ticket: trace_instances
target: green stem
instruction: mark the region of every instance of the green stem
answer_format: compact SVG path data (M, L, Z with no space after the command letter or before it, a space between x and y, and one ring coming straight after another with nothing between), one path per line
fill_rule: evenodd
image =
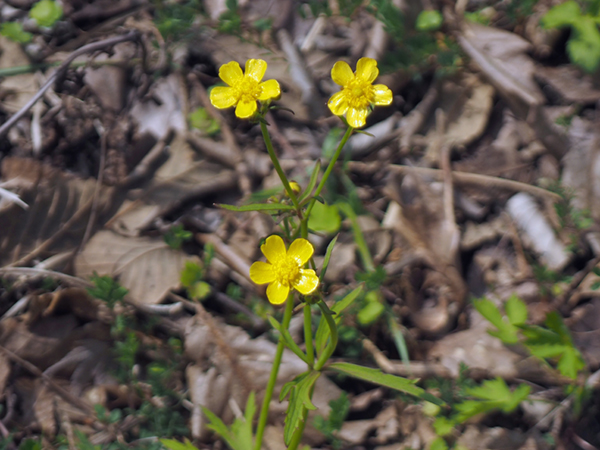
M326 304L321 299L318 304L321 310L322 314L322 318L325 319L330 330L330 340L327 346L320 356L315 366L314 365L314 370L318 371L322 370L322 369L335 350L337 346L338 340L338 334L337 327Z
M314 349L313 345L312 324L312 319L311 308L309 304L305 302L304 307L304 333L306 349L306 354L309 362L310 360L309 368L311 368L314 363Z
M300 213L300 209L297 197L293 191L285 174L279 162L274 150L267 128L266 124L263 117L263 120L260 120L260 125L263 137L268 153L276 171L282 182L286 191L292 202L297 211Z
M311 201L305 215L307 221L316 200L316 197L319 196L325 185L333 169L333 168L339 157L343 148L347 142L351 135L354 130L355 129L349 126L345 133L336 150L331 160L328 165L322 178L314 193Z
M263 437L268 418L269 408L271 400L277 380L278 372L280 367L284 349L285 348L283 336L280 336L276 350L270 375L261 408L261 411L256 431L255 450L261 450ZM293 300L294 296L291 292L285 306L284 317L282 323L282 329L288 329L291 320L293 309Z
M337 205L350 220L355 242L356 242L364 267L367 272L373 272L375 269L375 265L367 245L355 213L351 206L347 203L342 203Z

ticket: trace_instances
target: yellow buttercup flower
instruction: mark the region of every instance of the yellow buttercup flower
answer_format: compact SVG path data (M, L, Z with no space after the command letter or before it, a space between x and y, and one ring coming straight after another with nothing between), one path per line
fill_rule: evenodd
M282 238L276 235L272 235L267 238L261 249L268 262L254 262L250 268L250 279L257 284L269 284L266 293L270 302L277 305L285 302L291 289L295 289L305 296L311 293L318 287L319 279L314 270L303 268L311 257L314 251L312 244L307 240L301 238L294 240L287 251Z
M279 83L275 80L269 80L261 82L267 68L267 63L259 59L251 59L246 62L244 75L238 62L232 61L221 66L219 70L219 77L229 86L218 86L213 88L210 93L210 98L211 104L217 108L222 109L236 106L235 114L239 118L245 119L253 116L257 109L257 101L264 101L276 98L280 96L280 88Z
M334 82L342 87L341 91L333 95L328 102L328 106L334 115L342 116L345 112L347 121L352 128L359 128L364 126L372 105L382 106L392 104L392 92L388 87L382 84L372 85L379 73L375 59L363 57L357 63L355 74L346 62L338 61L332 68L331 75Z

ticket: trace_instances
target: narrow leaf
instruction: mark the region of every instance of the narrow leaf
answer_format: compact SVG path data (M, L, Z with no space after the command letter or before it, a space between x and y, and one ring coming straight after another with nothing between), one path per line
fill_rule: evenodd
M271 211L273 212L294 210L294 206L292 205L280 203L259 203L257 204L251 204L239 206L224 204L216 204L216 206L224 209L238 212L257 211L261 211L266 212Z
M355 299L359 296L363 289L363 285L361 284L342 299L334 304L331 309L335 314L333 318L337 326L341 321L341 312L354 302ZM320 355L325 348L330 335L330 331L324 319L321 321L317 330L315 342L315 347L318 355Z
M309 199L312 192L316 185L318 177L321 167L321 162L319 158L315 164L310 177L309 182L306 188L298 200L301 205L302 205L304 201Z
M329 263L331 256L333 250L339 236L339 232L332 240L328 246L326 252L323 263L322 269L319 277L321 283L323 282Z
M349 376L403 392L417 397L423 399L440 406L445 404L443 401L425 391L425 390L415 385L418 380L410 380L397 376L383 373L377 369L369 368L347 363L340 362L330 364L328 368L345 374Z

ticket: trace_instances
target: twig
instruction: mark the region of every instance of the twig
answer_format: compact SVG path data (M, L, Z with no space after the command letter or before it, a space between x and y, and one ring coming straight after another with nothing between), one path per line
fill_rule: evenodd
M314 118L321 116L324 111L323 102L307 69L307 65L302 56L293 43L288 31L284 29L280 29L277 33L277 38L281 48L284 52L290 65L290 71L292 78L299 88L302 93L302 102L309 107L312 112Z
M588 274L600 263L600 255L591 260L586 264L585 268L575 274L572 280L563 293L554 299L553 308L559 310L564 313L569 312L562 309L563 307L570 309L572 306L569 301L575 291Z
M249 273L250 268L249 264L245 261L234 251L226 244L214 234L203 234L199 233L195 235L197 240L204 245L209 243L214 246L215 251L225 260L229 267L237 272L248 280L250 280Z
M17 276L34 277L36 276L46 278L56 279L69 286L85 288L94 286L91 283L85 280L58 272L43 269L23 267L5 267L0 269L0 276L8 275Z
M547 190L524 183L512 180L473 173L453 171L452 176L453 182L460 185L474 185L504 189L515 192L526 192L537 197L548 198L554 201L560 201L561 197L559 195ZM407 166L401 165L388 165L390 171L403 174L413 172L419 173L430 176L440 181L444 178L441 170L437 169ZM369 172L369 165L362 162L349 162L348 167L352 170L359 172Z
M88 221L83 237L79 246L78 252L81 251L89 239L91 233L96 221L97 212L98 208L99 196L103 180L106 156L107 136L106 131L98 119L93 122L100 137L101 146L100 151L100 159L98 176L95 185L92 202L90 215Z
M0 127L0 138L4 137L10 128L15 125L17 121L21 119L33 106L38 101L42 98L44 94L77 57L85 53L97 51L110 46L123 42L137 39L140 34L136 31L132 31L124 35L111 38L86 45L74 51L58 68L48 79L44 85L40 89L24 106Z

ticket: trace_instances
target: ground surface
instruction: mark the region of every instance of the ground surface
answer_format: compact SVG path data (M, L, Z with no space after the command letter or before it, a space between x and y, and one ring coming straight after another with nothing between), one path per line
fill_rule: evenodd
M201 448L225 446L209 431L199 406L204 405L230 424L253 390L261 399L276 344L266 317L282 315L249 278L249 265L260 258L260 240L279 231L281 222L266 214L230 212L215 203L244 204L284 197L257 125L211 107L208 91L218 81L218 67L232 60L263 59L269 64L265 78L279 80L283 94L267 117L275 149L288 176L306 188L317 158L326 164L344 132L343 122L328 111L327 99L340 88L329 78L333 63L369 56L379 62L380 78L394 93L393 104L373 110L363 134L354 134L335 169L311 226L318 267L329 243L339 233L323 288L330 305L361 284L364 291L344 319L334 360L354 362L411 378L450 405L441 412L375 385L332 376L320 379L313 396L319 410L310 418L304 441L314 448L420 449L444 444L474 449L600 448L596 371L600 363L598 275L600 252L600 162L597 105L600 98L592 37L580 65L570 64L569 49L578 32L544 28L539 23L553 2L312 1L217 1L62 1L62 13L41 28L31 0L7 0L1 8L0 107L1 202L0 207L0 432L4 448L161 448L158 438L190 439ZM264 445L272 450L282 448L284 404L274 401ZM481 413L450 427L442 444L439 417L455 418L452 407L472 399ZM293 354L285 356L277 390L305 368ZM508 407L511 394L483 381L501 377L514 392L527 385L526 400ZM498 318L497 330L474 309L472 299L485 297ZM290 333L302 345L302 317L293 317ZM34 106L25 105L36 92L43 94ZM483 384L485 401L470 388ZM521 305L526 305L523 320L514 320Z

